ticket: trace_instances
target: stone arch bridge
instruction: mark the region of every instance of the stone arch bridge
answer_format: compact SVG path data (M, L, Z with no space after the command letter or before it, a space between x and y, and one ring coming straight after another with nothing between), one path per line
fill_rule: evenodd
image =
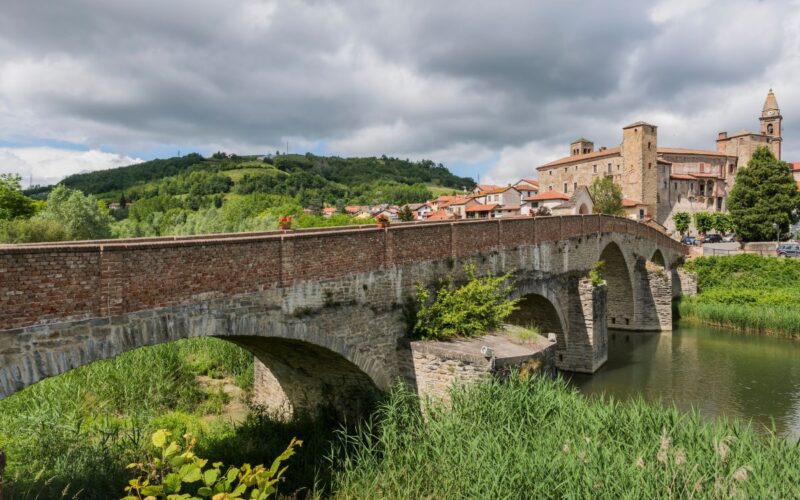
M256 356L256 401L289 410L313 408L324 401L338 407L352 407L353 395L387 389L407 364L408 350L402 339L408 330L406 307L418 283L430 285L448 273L457 272L469 261L475 264L479 274L515 272L515 294L525 298L521 315L557 333L557 365L566 371L595 372L607 358L607 327L640 330L671 330L671 298L681 292L676 266L685 256L681 245L657 230L631 220L599 215L574 216L396 224L387 228L361 227L172 238L156 238L0 246L0 399L42 379L143 346L192 337L215 336L248 348ZM593 287L587 276L593 262L604 260L607 285Z

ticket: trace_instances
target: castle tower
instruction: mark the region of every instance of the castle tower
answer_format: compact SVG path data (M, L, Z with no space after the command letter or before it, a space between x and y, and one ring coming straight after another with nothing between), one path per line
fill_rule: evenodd
M761 125L761 133L771 138L771 149L777 159L781 160L781 145L782 141L781 130L782 118L778 104L772 89L770 89L766 98L762 111L760 119Z
M622 157L623 164L622 181L623 197L638 200L647 205L647 214L657 220L658 184L657 145L657 127L653 125L640 121L623 128Z

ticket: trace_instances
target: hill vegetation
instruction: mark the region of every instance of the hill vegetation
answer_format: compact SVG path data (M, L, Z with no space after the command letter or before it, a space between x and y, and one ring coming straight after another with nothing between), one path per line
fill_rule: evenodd
M426 160L416 162L387 157L353 158L323 157L310 154L259 157L230 155L218 152L208 159L194 153L181 157L155 160L120 168L69 176L57 186L35 187L20 193L18 178L4 177L0 194L0 242L12 243L74 239L202 234L276 229L281 216L292 216L295 228L371 223L372 218L358 219L344 213L344 205L400 205L428 200L440 194L470 189L475 185L472 179L455 176L442 165ZM338 215L322 217L322 208L337 207ZM67 199L70 203L67 209L53 210L52 205L63 204ZM90 220L74 220L69 217L86 217ZM15 209L2 210L4 204Z

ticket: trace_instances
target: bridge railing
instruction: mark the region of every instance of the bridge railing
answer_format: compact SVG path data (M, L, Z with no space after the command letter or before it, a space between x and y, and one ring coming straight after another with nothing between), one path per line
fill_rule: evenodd
M388 266L466 256L492 250L511 248L599 233L618 232L652 240L661 246L683 253L683 246L655 229L632 220L599 215L535 217L525 217L437 222L400 223L384 228L369 225L281 232L245 233L175 238L150 238L1 246L0 251L0 330L38 324L114 315L168 306L199 299L265 290L301 281L317 280L377 270Z

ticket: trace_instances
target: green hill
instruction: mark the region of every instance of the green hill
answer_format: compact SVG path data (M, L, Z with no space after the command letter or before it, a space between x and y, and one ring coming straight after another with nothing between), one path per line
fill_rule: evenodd
M460 190L474 186L473 179L455 176L443 165L426 160L416 162L386 157L347 158L307 155L285 155L259 160L253 156L227 156L219 153L208 159L195 153L180 157L153 160L130 166L68 176L60 183L110 202L119 200L124 195L127 200L149 198L158 194L204 196L235 191L241 194L262 193L295 196L302 195L303 202L315 197L319 202L334 204L339 201L370 203L420 201L421 186ZM44 199L53 187L34 187L26 191L29 196ZM404 193L412 186L416 186L417 193ZM230 182L222 181L222 177L229 178Z

